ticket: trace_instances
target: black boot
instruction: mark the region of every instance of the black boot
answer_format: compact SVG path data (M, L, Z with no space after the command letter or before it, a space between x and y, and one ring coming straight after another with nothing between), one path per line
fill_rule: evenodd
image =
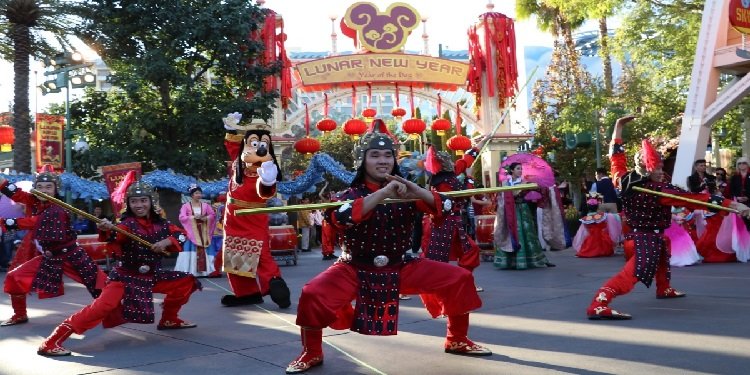
M262 294L258 293L240 297L233 295L226 295L222 297L221 301L222 305L230 307L245 305L262 304L263 302Z
M273 301L282 309L287 308L291 305L290 295L290 291L287 285L283 279L279 277L275 277L270 280L269 285L270 290L269 293Z

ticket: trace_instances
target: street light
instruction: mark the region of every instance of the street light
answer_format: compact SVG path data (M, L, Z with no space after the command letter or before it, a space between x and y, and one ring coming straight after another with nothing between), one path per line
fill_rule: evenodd
M96 78L95 74L85 71L94 64L83 62L83 56L76 51L59 53L52 57L44 58L45 66L54 69L44 73L45 76L54 76L54 79L47 80L43 84L39 86L43 95L60 92L62 88L66 88L65 105L65 128L64 132L65 148L65 170L70 173L73 173L72 162L72 139L74 134L79 134L71 129L70 110L70 89L87 87L95 85ZM66 201L70 202L71 198L70 191L66 192Z

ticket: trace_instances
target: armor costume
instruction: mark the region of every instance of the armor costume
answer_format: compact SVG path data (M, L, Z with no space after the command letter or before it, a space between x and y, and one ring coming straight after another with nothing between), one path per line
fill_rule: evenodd
M127 322L138 323L154 323L153 292L166 294L163 304L163 313L157 329L173 329L192 328L197 325L181 320L178 316L178 312L189 299L191 294L202 287L195 277L187 273L162 269L161 261L164 254L142 244L121 233L100 230L99 240L113 242L120 247L121 255L119 264L110 272L107 282L99 298L63 321L39 348L38 354L48 356L70 355L70 351L62 347L62 342L73 333L81 334L101 323L107 329ZM151 188L139 181L131 184L127 190L127 209L118 227L153 244L167 240L170 244L164 248L168 252L179 252L186 238L181 230L160 217L154 210ZM130 206L130 198L149 197L150 207L145 216L137 216ZM134 174L130 172L124 183L133 178Z
M15 201L23 203L32 208L33 216L24 218L14 218L0 219L3 230L19 229L30 230L26 236L34 247L35 256L10 271L4 280L4 291L9 294L14 312L13 316L0 324L1 327L27 322L26 295L34 290L40 299L57 297L64 294L63 274L84 285L94 299L99 295L106 279L106 276L83 249L76 243L77 235L72 225L72 220L68 212L59 206L53 205L19 189L13 184L4 179L0 184L0 191ZM59 177L50 170L38 174L35 182L51 182L55 184L55 194L59 186Z
M381 120L375 120L369 133L364 135L355 149L355 163L360 166L350 188L336 199L353 201L326 212L325 220L342 232L343 254L336 263L309 281L303 288L299 303L296 323L301 326L303 351L286 369L287 374L303 372L323 363L322 328L349 329L367 335L396 335L398 330L399 293L433 295L439 303L429 312L434 318L445 314L448 318L448 331L445 347L447 353L475 355L491 355L490 351L466 338L470 311L482 306L475 289L473 276L469 271L446 263L425 259L412 259L404 261L403 256L411 247L411 235L417 210L439 217L451 211L453 201L431 191L432 205L425 201L379 204L365 213L365 199L385 186L365 178L365 155L369 149L394 150L393 140ZM391 175L399 175L394 152ZM356 305L352 308L351 300L356 300Z
M647 140L643 142L643 148L636 156L636 170L627 173L622 139L613 139L611 156L613 176L622 176L619 182L623 204L624 220L630 231L625 234L624 251L635 254L627 262L620 272L605 283L599 290L587 310L588 319L631 319L630 315L611 309L609 305L614 297L629 293L639 281L648 287L656 280L656 298L683 298L685 294L675 290L670 286L669 250L664 232L671 224L671 206L687 207L693 209L700 209L705 207L673 198L662 197L633 190L634 185L645 188L708 203L719 203L724 206L729 206L731 202L715 195L689 193L668 183L652 180L650 174L655 170L661 168L661 160Z

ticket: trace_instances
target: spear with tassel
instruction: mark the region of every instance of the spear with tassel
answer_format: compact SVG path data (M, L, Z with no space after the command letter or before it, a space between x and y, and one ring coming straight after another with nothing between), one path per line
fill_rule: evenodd
M259 214L267 214L283 212L296 212L306 210L325 209L338 207L354 201L352 200L334 202L273 207L269 207L242 209L235 210L235 215L239 216ZM534 183L527 184L520 184L512 186L506 186L485 188L469 189L457 191L445 192L439 193L453 198L509 191L536 189L538 185ZM386 204L408 202L416 201L418 199L386 199L379 204Z
M654 195L666 198L678 200L702 206L712 209L716 210L725 211L737 214L741 214L741 212L733 208L727 207L720 205L716 204L693 199L663 192L659 191L652 190L637 186L633 186L632 189L636 191Z

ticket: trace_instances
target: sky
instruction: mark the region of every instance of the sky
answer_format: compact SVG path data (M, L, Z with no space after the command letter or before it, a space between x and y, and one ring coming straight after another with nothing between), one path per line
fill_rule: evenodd
M292 51L329 51L331 47L331 16L336 16L336 32L338 36L338 52L354 50L352 41L341 34L337 24L353 1L335 0L316 1L302 0L267 0L263 6L274 10L283 16L287 37L287 50ZM479 15L487 11L488 0L437 1L433 0L401 0L416 9L423 18L427 18L426 26L429 37L429 53L436 57L438 50L438 44L442 44L444 49L453 50L467 50L466 31ZM44 69L40 62L32 61L30 83L30 108L32 112L41 111L51 103L64 103L65 93L42 95L34 88L46 80L43 75ZM552 46L552 39L548 34L538 31L533 21L516 22L516 36L518 45ZM12 64L0 60L0 103L0 112L10 111L13 95ZM494 11L514 17L515 0L493 0ZM406 49L412 51L422 51L423 45L421 25L406 42ZM383 10L396 1L368 0ZM81 90L71 90L71 99L75 100Z

